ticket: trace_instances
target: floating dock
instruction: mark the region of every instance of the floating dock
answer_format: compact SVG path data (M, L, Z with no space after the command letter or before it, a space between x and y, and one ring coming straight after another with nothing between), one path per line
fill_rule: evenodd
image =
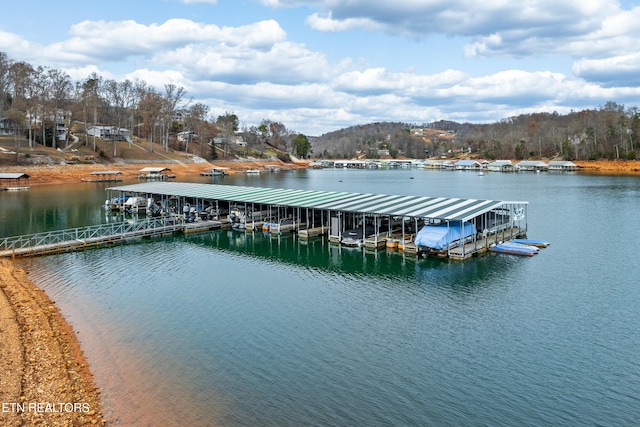
M109 199L120 196L141 196L151 199L166 212L183 212L183 206L198 207L191 210L191 214L206 217L205 209L211 209L217 212L246 212L248 218L252 212L261 212L274 224L286 219L293 219L285 229L304 239L328 235L329 242L340 243L346 231L360 228L374 231L358 242L358 246L377 249L385 247L388 239L392 238L400 242L394 249L410 253L463 260L487 251L492 244L526 235L528 202L436 197L268 188L214 184L169 182L151 182L107 188ZM448 242L443 248L434 249L416 244L414 238L418 230L427 225L453 226L469 222L478 232L457 241ZM249 220L239 228L249 233L258 230L267 219L253 222Z

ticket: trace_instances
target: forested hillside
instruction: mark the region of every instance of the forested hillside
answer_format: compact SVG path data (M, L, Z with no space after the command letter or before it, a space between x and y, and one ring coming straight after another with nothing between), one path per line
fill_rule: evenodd
M287 159L291 153L300 158L310 155L319 158L377 158L381 156L419 158L468 153L489 159L502 158L526 159L560 157L572 160L621 159L635 159L640 130L640 115L637 107L626 107L611 101L597 108L564 114L541 112L505 118L490 124L457 123L443 120L422 125L393 122L382 122L353 126L309 139L279 123L266 118L258 125L240 129L241 118L231 111L214 117L210 113L210 106L190 100L184 88L167 83L161 91L142 81L117 81L103 78L94 73L81 81L74 81L62 70L31 65L13 60L0 51L0 132L5 135L23 135L31 149L36 143L56 148L59 144L66 148L71 133L87 144L88 129L106 125L120 134L124 129L128 135L148 142L148 151L153 151L154 144L161 144L165 152L170 149L195 154L210 159L221 157L248 156L262 157L272 155ZM116 138L111 154L116 157Z
M401 123L378 123L356 126L325 134L312 140L313 153L317 157L349 157L364 156L375 159L379 149L388 149L392 157L399 155L418 158L469 153L488 159L505 158L521 159L550 158L559 157L572 160L623 159L635 159L640 132L640 114L637 107L626 108L614 102L609 102L599 108L574 112L564 115L556 113L535 113L506 118L494 123L486 124L457 123L448 121L442 121L421 125Z

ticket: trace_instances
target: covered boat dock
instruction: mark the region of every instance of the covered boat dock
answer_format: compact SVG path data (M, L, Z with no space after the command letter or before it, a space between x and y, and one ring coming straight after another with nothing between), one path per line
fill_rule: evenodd
M8 190L10 191L25 190L30 188L28 184L29 175L25 173L0 173L0 190Z
M465 259L487 250L491 243L526 235L528 202L362 193L287 189L194 183L150 182L107 188L109 198L129 196L143 196L151 200L159 208L150 210L161 215L183 215L194 221L245 218L245 230L256 230L262 224L288 224L287 230L301 237L329 234L329 241L341 243L346 232L359 229L363 230L361 246L368 242L374 247L384 247L386 240L392 236L399 236L404 247L420 254ZM411 245L421 229L428 226L451 229L460 227L460 236L436 247Z
M91 177L87 179L83 179L83 182L119 182L123 181L124 174L120 171L94 171L90 173Z

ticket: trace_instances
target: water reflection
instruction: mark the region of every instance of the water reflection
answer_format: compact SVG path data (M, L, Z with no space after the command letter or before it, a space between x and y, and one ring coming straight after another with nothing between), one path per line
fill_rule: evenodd
M490 254L462 262L444 259L422 258L400 252L346 247L330 243L326 239L318 238L303 240L291 235L277 236L259 232L247 233L229 230L220 230L211 232L175 238L192 243L218 250L271 260L291 265L302 266L308 269L332 272L349 275L379 276L396 281L408 281L457 288L469 288L490 282L492 277L508 275L508 270L518 263L510 257Z

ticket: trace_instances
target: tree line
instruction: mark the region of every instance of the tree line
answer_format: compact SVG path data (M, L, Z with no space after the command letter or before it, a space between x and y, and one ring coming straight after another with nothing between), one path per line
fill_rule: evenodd
M378 157L380 148L388 150L391 156L421 158L470 152L489 159L504 158L527 159L560 157L571 160L620 159L635 159L640 132L640 114L636 106L628 108L613 101L599 107L561 115L556 112L524 114L485 124L459 123L444 120L420 125L415 124L384 122L353 126L310 139L285 127L282 123L266 119L256 126L241 126L236 113L229 112L216 116L211 114L210 107L187 97L185 89L168 83L160 90L140 80L111 80L94 73L79 81L73 81L64 71L13 60L0 51L0 116L8 119L27 140L30 147L39 144L56 147L58 143L54 127L63 114L70 114L77 133L85 136L84 144L91 145L85 129L92 125L105 125L128 129L132 135L148 142L148 151L159 147L187 152L207 158L236 155L264 156L267 150L286 160L291 153L303 159L312 153L316 157ZM419 127L455 132L455 138L422 137L411 130ZM188 131L188 138L176 138L177 133ZM238 137L242 137L243 144L236 144Z
M264 118L260 125L240 128L240 121L234 112L226 112L216 117L211 114L209 106L187 97L186 90L173 84L165 84L161 91L140 80L117 80L106 79L94 72L81 81L75 81L63 70L42 66L34 66L26 62L13 60L4 52L0 52L0 116L9 120L13 128L27 139L30 148L38 144L54 147L59 145L55 129L56 123L66 121L73 131L85 137L84 143L91 146L91 141L86 132L87 128L94 125L128 129L131 135L147 141L147 150L152 151L159 146L166 151L170 149L188 152L207 158L236 155L240 146L245 155L264 155L266 147L272 147L281 157L288 157L288 152L306 158L311 147L306 137L286 128L284 124ZM186 138L175 137L182 132L188 133ZM236 143L240 136L244 143L240 145ZM114 139L113 148L116 157L116 144Z
M637 107L628 108L610 100L604 106L561 115L556 112L524 114L503 119L497 122L485 124L459 123L444 120L419 125L395 122L374 123L354 126L328 133L312 140L317 157L336 158L362 156L369 158L377 158L379 149L387 149L392 157L403 156L413 158L453 156L463 153L470 153L486 159L527 159L560 158L568 160L635 159L640 135L640 114ZM435 136L422 136L417 130L440 129L447 137L439 137L442 133L435 132ZM449 138L450 131L455 134L455 138Z

